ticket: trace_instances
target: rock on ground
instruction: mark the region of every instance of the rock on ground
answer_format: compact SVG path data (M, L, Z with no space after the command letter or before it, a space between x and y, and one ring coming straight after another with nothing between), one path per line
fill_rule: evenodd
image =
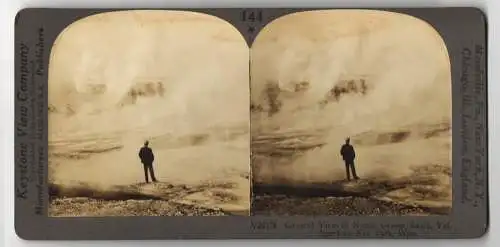
M57 198L51 201L49 213L50 216L59 217L73 217L77 216L81 217L98 216L222 216L227 215L221 209L211 209L200 207L193 205L188 205L162 200L99 200L87 198Z

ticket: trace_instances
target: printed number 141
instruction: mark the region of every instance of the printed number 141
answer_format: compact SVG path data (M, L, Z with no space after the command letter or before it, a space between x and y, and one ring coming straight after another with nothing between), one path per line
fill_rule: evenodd
M257 12L253 11L243 11L242 16L242 20L244 21L248 21L253 22L260 21L258 22L262 21L262 12L260 11Z

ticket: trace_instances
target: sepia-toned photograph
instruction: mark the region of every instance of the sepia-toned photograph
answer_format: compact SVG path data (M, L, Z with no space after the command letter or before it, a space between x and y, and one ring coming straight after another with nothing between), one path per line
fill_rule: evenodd
M444 42L436 30L423 20L403 14L370 10L320 10L295 13L278 18L264 27L257 36L251 48L251 150L252 186L251 215L286 216L304 215L367 216L422 216L450 214L452 206L451 141L451 73L448 52Z
M156 216L199 216L250 215L250 134L248 46L239 31L224 20L208 15L184 11L139 10L101 13L77 20L62 31L52 47L49 65L48 93L49 113L49 190L50 196L49 217Z

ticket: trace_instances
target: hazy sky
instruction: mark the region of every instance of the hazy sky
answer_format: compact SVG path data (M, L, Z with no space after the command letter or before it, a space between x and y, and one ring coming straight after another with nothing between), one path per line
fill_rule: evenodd
M178 121L177 125L202 124L215 121L244 120L248 107L248 61L250 52L241 34L230 24L215 17L202 14L159 11L128 11L100 14L77 21L62 32L53 48L49 71L49 102L56 105L81 104L81 97L76 97L74 92L84 92L86 84L105 84L108 92L98 101L87 103L95 107L111 107L120 101L134 83L145 81L161 81L165 83L167 101L155 104L154 110L148 105L148 111L139 110L138 119L145 123L152 121L151 117L163 114L182 117L191 116L189 121ZM297 13L282 17L267 25L258 35L251 48L252 96L257 101L264 84L268 81L279 82L284 89L294 82L307 81L312 83L311 100L315 101L329 90L340 76L362 74L371 76L370 82L378 88L371 94L372 100L367 104L377 110L389 109L395 104L403 105L414 104L415 99L424 101L430 97L447 109L450 99L450 67L444 43L433 28L421 20L405 15L379 11L357 10L329 10ZM374 112L364 105L362 111ZM390 99L382 102L380 98Z
M451 116L451 82L450 65L446 48L441 38L433 28L422 20L406 15L380 11L358 10L328 10L296 13L279 18L267 25L258 35L251 49L252 100L266 105L263 89L267 82L279 83L282 89L292 90L295 83L306 81L312 86L300 99L288 99L283 102L280 125L307 128L311 125L334 124L345 126L353 134L367 130L381 128L393 128L407 124L415 124L421 121L440 121ZM368 94L364 97L352 95L318 113L315 106L342 77L359 78L358 75L367 78ZM309 109L297 112L292 109Z
M218 18L203 14L157 10L159 11L125 11L101 14L88 17L75 22L63 31L55 42L51 56L49 76L49 102L59 107L68 104L82 104L82 98L76 92L84 92L87 84L105 84L108 90L103 97L93 99L86 104L94 108L113 107L124 97L133 84L143 82L164 82L166 91L166 100L145 106L134 114L145 122L151 121L152 117L160 115L180 116L177 125L200 124L204 123L208 125L210 121L237 120L241 121L247 119L248 93L248 61L249 51L245 41L241 35L232 25ZM183 119L188 112L191 120Z
M262 87L266 81L277 81L284 87L289 83L303 80L311 82L322 93L333 84L339 76L353 74L383 75L398 69L398 74L406 77L411 76L415 80L420 80L422 84L426 84L440 69L449 72L449 62L446 49L443 42L437 33L430 25L416 18L401 14L379 11L357 10L328 10L326 11L313 11L298 13L281 17L267 25L258 35L252 47L252 89Z

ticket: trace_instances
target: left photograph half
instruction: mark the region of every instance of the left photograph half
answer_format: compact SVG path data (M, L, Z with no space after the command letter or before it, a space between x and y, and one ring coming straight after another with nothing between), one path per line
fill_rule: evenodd
M62 31L52 47L49 65L48 95L49 111L49 190L50 195L49 216L58 217L153 216L196 216L249 215L250 198L249 83L249 49L244 39L237 29L227 22L214 16L192 12L153 10L104 12L78 20Z

